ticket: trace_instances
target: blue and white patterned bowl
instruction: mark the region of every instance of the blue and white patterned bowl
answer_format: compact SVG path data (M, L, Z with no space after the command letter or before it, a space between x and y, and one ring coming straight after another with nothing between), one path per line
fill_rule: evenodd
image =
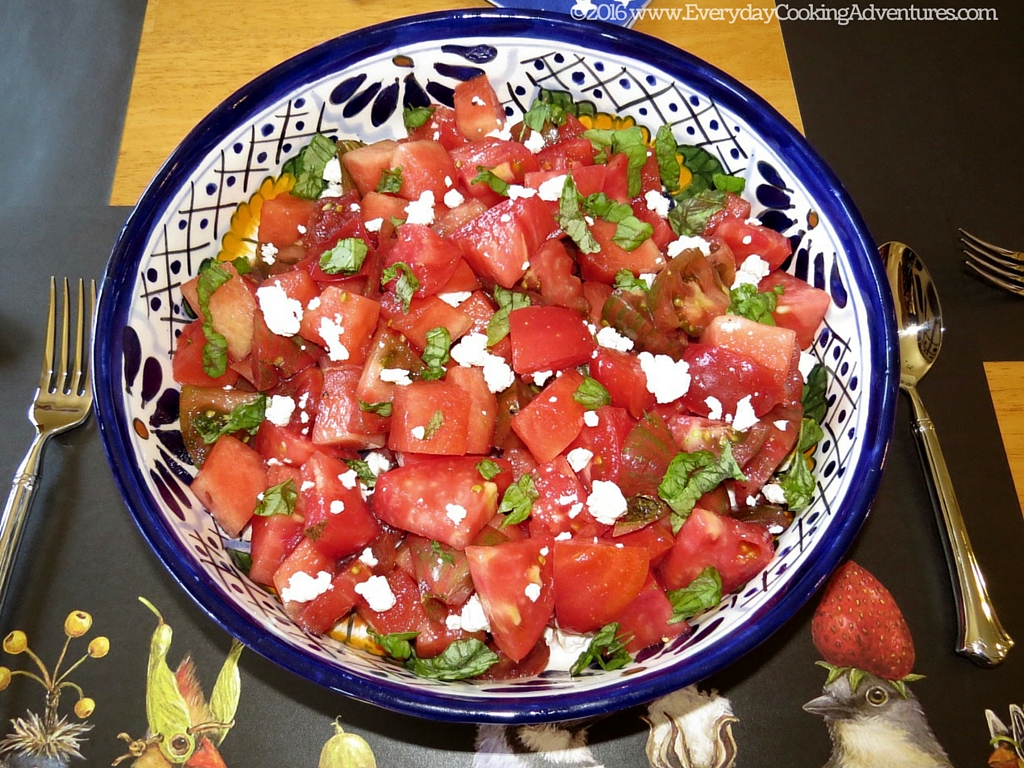
M523 723L597 715L644 702L707 677L752 649L793 616L837 565L862 524L877 488L894 414L897 366L893 307L870 235L839 182L795 130L761 99L713 67L665 43L636 33L553 14L489 9L434 14L383 24L329 41L274 68L226 100L189 134L152 181L124 228L106 270L99 303L95 349L97 415L109 461L126 503L150 546L189 594L224 628L256 651L317 683L380 706L439 720ZM433 100L450 103L454 84L486 71L513 117L525 110L539 87L565 89L605 113L631 119L652 130L671 122L681 143L699 144L718 156L729 173L743 175L760 219L793 239L795 247L787 269L832 294L833 303L812 352L831 368L825 436L815 455L818 490L815 502L779 540L777 558L761 576L700 619L692 636L643 652L636 662L619 671L589 673L576 678L554 671L533 679L496 683L425 681L379 658L297 629L273 598L237 570L214 523L189 490L192 468L178 433L178 393L171 376L170 353L185 321L179 287L206 257L245 248L246 209L235 210L271 183L284 161L316 131L370 141L402 135L402 106Z

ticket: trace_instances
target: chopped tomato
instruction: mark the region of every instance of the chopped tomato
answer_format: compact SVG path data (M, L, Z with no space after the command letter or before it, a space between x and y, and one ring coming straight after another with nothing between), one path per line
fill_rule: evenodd
M461 388L446 381L418 381L398 388L394 395L388 446L393 450L436 455L464 455L467 451L469 423L471 417L470 402Z
M513 367L516 373L527 374L542 371L557 371L588 363L596 347L592 334L580 314L572 310L555 306L529 306L511 311L509 318L509 336L511 340Z
M231 435L222 435L217 440L191 485L191 490L229 536L237 537L252 517L260 496L266 488L266 470L261 457L256 451Z
M648 576L649 560L647 552L644 548L619 546L611 543L570 540L554 541L555 612L559 627L574 632L588 632L598 629L611 621L637 598Z
M615 621L620 625L620 633L628 638L625 644L626 650L631 653L635 653L649 646L692 632L690 625L685 621L672 622L673 608L664 590L653 577L649 577L637 597L616 616Z
M500 101L486 75L482 74L456 85L453 94L455 121L460 133L472 140L480 139L490 132L500 129L505 121L505 113Z
M584 377L574 369L567 369L511 418L511 427L527 446L537 461L544 462L549 461L559 454L578 436L583 426L584 406L574 400L574 396Z

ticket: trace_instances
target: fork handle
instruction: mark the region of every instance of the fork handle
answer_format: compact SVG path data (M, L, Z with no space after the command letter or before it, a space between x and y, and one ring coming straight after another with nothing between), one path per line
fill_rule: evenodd
M16 472L0 521L0 616L7 601L9 581L20 544L23 531L37 483L43 446L47 437L41 433L37 433Z
M930 471L934 496L937 503L946 557L957 606L959 630L957 652L980 666L992 667L1002 663L1014 642L1001 625L987 591L985 579L979 566L969 538L935 428L915 388L907 386L906 390L912 403L915 432L922 455Z

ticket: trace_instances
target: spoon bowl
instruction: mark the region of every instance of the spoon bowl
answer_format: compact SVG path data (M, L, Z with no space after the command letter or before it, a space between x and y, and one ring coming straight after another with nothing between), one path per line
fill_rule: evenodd
M991 667L1002 662L1013 645L1013 640L1002 627L989 597L985 580L971 545L934 426L916 389L917 384L931 368L938 356L944 333L940 302L926 265L916 252L903 243L889 242L881 245L880 249L895 304L901 363L900 385L911 400L915 432L922 458L929 470L933 497L943 533L943 541L958 611L959 636L956 651L982 666Z

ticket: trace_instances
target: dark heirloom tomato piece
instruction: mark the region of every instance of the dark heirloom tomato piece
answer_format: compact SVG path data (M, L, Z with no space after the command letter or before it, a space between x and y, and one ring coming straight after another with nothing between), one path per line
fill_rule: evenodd
M394 391L397 386L393 381L385 381L381 378L383 370L403 370L413 374L426 368L422 361L402 335L382 326L378 328L370 343L367 361L364 366L357 386L356 395L359 399L369 404L392 401Z
M729 291L708 259L695 247L683 251L671 260L655 279L651 287L649 302L655 326L665 334L681 330L691 336L700 336L714 317L725 314L731 302Z
M602 321L633 342L635 351L645 351L655 354L665 354L677 360L681 359L687 343L685 335L671 335L660 330L656 327L648 305L649 299L634 291L622 290L614 290L607 298L602 308L601 317Z
M538 497L534 500L528 523L531 536L556 536L563 533L577 533L587 525L592 525L596 523L585 507L586 491L564 456L559 455L549 462L539 466L532 473Z
M622 466L622 449L626 439L635 424L635 420L623 408L611 406L603 406L594 411L598 422L593 426L584 424L578 436L570 445L570 449L583 448L591 452L593 456L587 467L578 474L588 488L594 480L617 482Z
M762 486L771 476L796 445L799 435L803 413L802 407L798 404L781 404L768 413L762 420L766 433L759 449L742 467L746 481L732 481L737 500L741 503L749 496L755 496Z
M678 452L671 433L660 414L656 412L649 412L639 421L626 438L622 448L622 463L617 482L626 497L642 495L658 498L658 489L672 460Z
M466 555L462 550L411 533L406 539L406 543L411 553L416 577L423 595L435 598L448 606L457 607L465 603L474 590Z
M520 539L492 546L470 546L466 548L470 571L496 644L513 662L518 662L527 656L541 638L554 609L553 564L553 539L546 537Z
M645 548L619 546L610 542L570 540L554 541L554 558L555 612L559 627L569 631L583 633L598 629L611 621L636 599L647 578L649 570L649 556Z
M476 679L487 681L493 681L519 679L538 675L547 668L550 658L550 649L542 637L523 658L518 661L513 661L496 645L488 645L498 656L498 661L490 667Z
M530 260L530 266L522 280L523 288L532 291L539 291L542 302L546 305L565 307L585 316L589 316L589 304L584 293L584 283L574 274L575 262L561 239L550 239L543 244Z
M715 567L721 576L723 594L733 592L759 573L769 564L774 555L773 537L765 527L714 513L697 507L691 513L677 535L674 546L658 566L657 570L665 589L670 590L684 588L709 565Z
M251 318L252 329L251 364L250 380L256 389L262 391L273 389L282 381L288 379L315 364L321 350L299 337L294 338L278 335L270 330L261 311L256 310Z
M596 347L592 333L579 313L563 307L551 306L528 306L509 313L509 336L511 340L513 368L517 374L528 374L540 371L557 371L588 363Z
M202 417L213 418L225 416L239 406L253 401L260 396L257 392L184 384L181 389L179 400L180 428L185 447L196 466L200 468L215 443L206 443L195 422Z

